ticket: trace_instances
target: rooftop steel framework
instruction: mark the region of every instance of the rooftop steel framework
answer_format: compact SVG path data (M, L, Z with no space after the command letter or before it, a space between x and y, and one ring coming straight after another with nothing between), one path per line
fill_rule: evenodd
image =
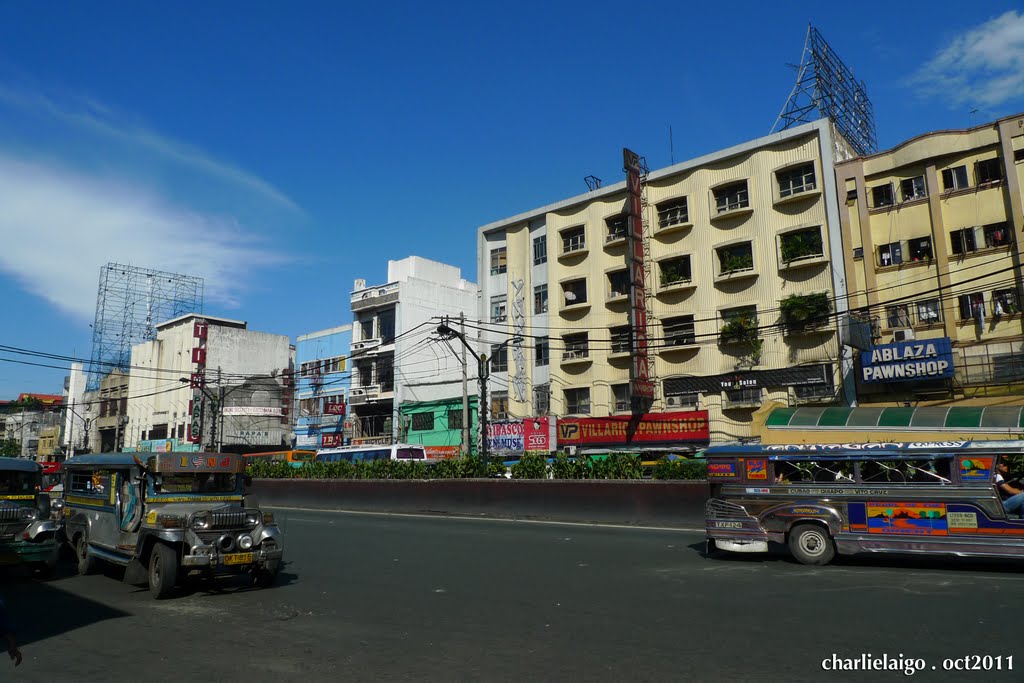
M204 282L202 278L113 263L108 263L100 272L95 319L93 327L93 342L86 390L95 390L99 388L101 378L116 368L127 371L130 365L131 347L136 344L156 338L156 324L189 313L202 313Z
M859 156L869 155L877 151L877 141L873 109L864 82L856 79L853 73L832 49L817 29L809 24L800 64L797 67L796 83L771 132L782 130L823 117L829 119L836 127L839 133Z

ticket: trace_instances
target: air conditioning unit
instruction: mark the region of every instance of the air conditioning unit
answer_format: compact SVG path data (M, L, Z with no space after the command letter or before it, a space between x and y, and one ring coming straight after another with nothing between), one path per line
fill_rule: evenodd
M684 405L683 398L680 396L667 396L665 399L666 407L680 407Z
M894 342L901 342L915 340L915 335L914 330L907 328L901 328L893 330L893 338Z

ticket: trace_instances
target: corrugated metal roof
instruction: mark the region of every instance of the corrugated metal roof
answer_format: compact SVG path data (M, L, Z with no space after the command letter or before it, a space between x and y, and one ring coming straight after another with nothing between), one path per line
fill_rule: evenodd
M768 429L811 428L847 429L864 428L894 428L912 431L927 431L942 430L1015 431L1024 429L1024 406L929 406L916 408L898 407L874 408L839 408L835 407L777 408L770 413L765 424Z

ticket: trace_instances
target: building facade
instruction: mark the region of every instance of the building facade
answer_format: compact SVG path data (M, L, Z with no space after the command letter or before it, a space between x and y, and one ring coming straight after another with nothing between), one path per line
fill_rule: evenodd
M246 322L208 316L188 314L157 325L157 339L133 346L127 403L126 445L137 449L144 442L157 442L174 439L179 443L193 443L197 449L231 452L245 452L289 448L292 442L290 409L294 352L288 337L249 330Z
M60 439L61 448L64 454L68 456L83 452L87 445L84 397L86 386L86 375L83 368L83 363L72 363L70 373L65 379L63 396L64 416Z
M845 310L845 279L833 163L851 155L828 121L821 120L647 174L643 181L643 258L649 361L656 395L645 415L707 410L710 441L728 441L751 436L751 414L767 399L791 405L845 403L852 400L852 355L841 347L835 319ZM630 396L631 333L631 293L626 183L619 183L481 227L478 233L478 261L481 283L480 335L482 351L495 353L491 414L520 419L549 413L570 425L579 419L638 417ZM661 447L695 448L681 428L677 443L669 435ZM625 439L611 435L601 446L627 445ZM514 336L524 339L502 351L498 345Z
M912 139L886 151L836 164L836 177L840 195L843 253L850 282L851 306L872 322L872 340L858 360L857 376L860 404L1001 403L1016 401L1024 390L1024 317L1021 313L1022 272L1021 231L1024 227L1021 186L1024 181L1024 113L970 129L932 132Z
M348 392L350 384L350 368L348 362L352 339L352 324L348 324L299 336L296 340L296 399L295 448L300 449L311 449L347 445L352 436L352 422L348 420Z
M349 399L353 421L353 443L402 441L409 438L412 424L403 418L400 407L406 404L425 403L457 398L461 401L464 367L460 358L461 349L457 340L453 346L439 340L436 329L446 317L455 328L461 315L471 319L476 315L478 290L475 284L464 279L456 267L413 256L397 261L389 261L387 283L368 287L364 279L356 280L351 297L353 324L350 360L352 382ZM450 426L445 422L445 430L457 445L464 434L462 426ZM475 363L470 357L471 376L475 377Z

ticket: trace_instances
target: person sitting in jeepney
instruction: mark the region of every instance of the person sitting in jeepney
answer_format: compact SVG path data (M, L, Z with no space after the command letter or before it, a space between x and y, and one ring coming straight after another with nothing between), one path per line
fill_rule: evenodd
M1007 514L1020 516L1024 507L1024 491L1021 487L1020 481L1016 479L1010 479L1009 467L1004 460L1000 460L996 466L995 484L1002 500L1003 507Z

